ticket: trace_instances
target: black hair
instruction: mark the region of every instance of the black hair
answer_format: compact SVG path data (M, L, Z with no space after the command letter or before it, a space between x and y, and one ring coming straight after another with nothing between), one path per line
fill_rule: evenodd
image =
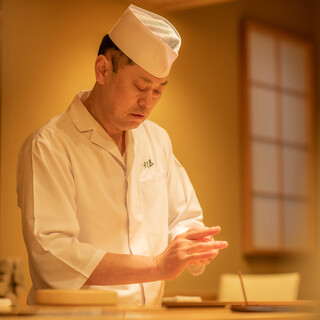
M107 33L103 38L100 45L98 53L98 55L105 55L105 54L109 49L113 49L121 51L114 43L111 39Z
M109 52L114 72L117 72L119 66L128 64L133 65L133 61L117 47L111 39L108 34L106 35L105 35L101 43L99 48L98 55L105 55Z

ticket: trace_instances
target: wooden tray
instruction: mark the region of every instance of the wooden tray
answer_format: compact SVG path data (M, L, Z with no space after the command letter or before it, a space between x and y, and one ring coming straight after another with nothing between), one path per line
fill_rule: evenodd
M118 300L117 293L112 291L98 290L70 290L48 289L41 290L36 290L36 303L43 305L60 305L69 306L76 305L93 306L116 305Z

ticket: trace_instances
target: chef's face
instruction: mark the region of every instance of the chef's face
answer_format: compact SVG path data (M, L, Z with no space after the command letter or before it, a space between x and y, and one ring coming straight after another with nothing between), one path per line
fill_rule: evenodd
M103 110L104 119L110 130L119 132L124 131L138 127L149 115L159 100L167 83L167 77L163 78L158 78L147 72L136 64L128 64L119 67L118 72L107 72L102 85L102 99L101 103Z

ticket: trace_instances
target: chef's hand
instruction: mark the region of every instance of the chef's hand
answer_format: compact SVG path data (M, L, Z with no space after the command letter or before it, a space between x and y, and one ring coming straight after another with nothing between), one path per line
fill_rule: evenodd
M219 253L219 249L216 249L216 255L212 258L205 259L198 261L192 264L195 265L209 265L212 261L218 254ZM204 241L211 242L215 242L215 241L212 235L208 236L207 236L202 239ZM203 230L203 228L196 227L192 227L187 230L190 231ZM215 234L215 235L219 233L221 231L221 227L217 226L215 227L217 231ZM226 247L224 247L225 249L228 245L228 242L227 244L225 240L224 242L226 243ZM222 249L224 248L219 248Z
M193 264L197 264L210 263L218 254L220 249L226 248L229 244L225 241L214 241L212 237L220 232L221 228L219 227L212 227L210 228L206 228L200 229L192 228L185 232L175 237L173 241L169 245L162 253L154 258L161 276L162 280L170 280L174 279L181 274L186 267Z

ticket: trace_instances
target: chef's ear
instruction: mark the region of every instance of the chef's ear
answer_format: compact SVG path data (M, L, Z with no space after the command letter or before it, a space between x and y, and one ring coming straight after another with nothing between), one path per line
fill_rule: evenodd
M103 85L107 76L112 73L113 69L112 67L111 58L104 55L99 55L96 60L95 64L95 68L96 82L99 84Z

